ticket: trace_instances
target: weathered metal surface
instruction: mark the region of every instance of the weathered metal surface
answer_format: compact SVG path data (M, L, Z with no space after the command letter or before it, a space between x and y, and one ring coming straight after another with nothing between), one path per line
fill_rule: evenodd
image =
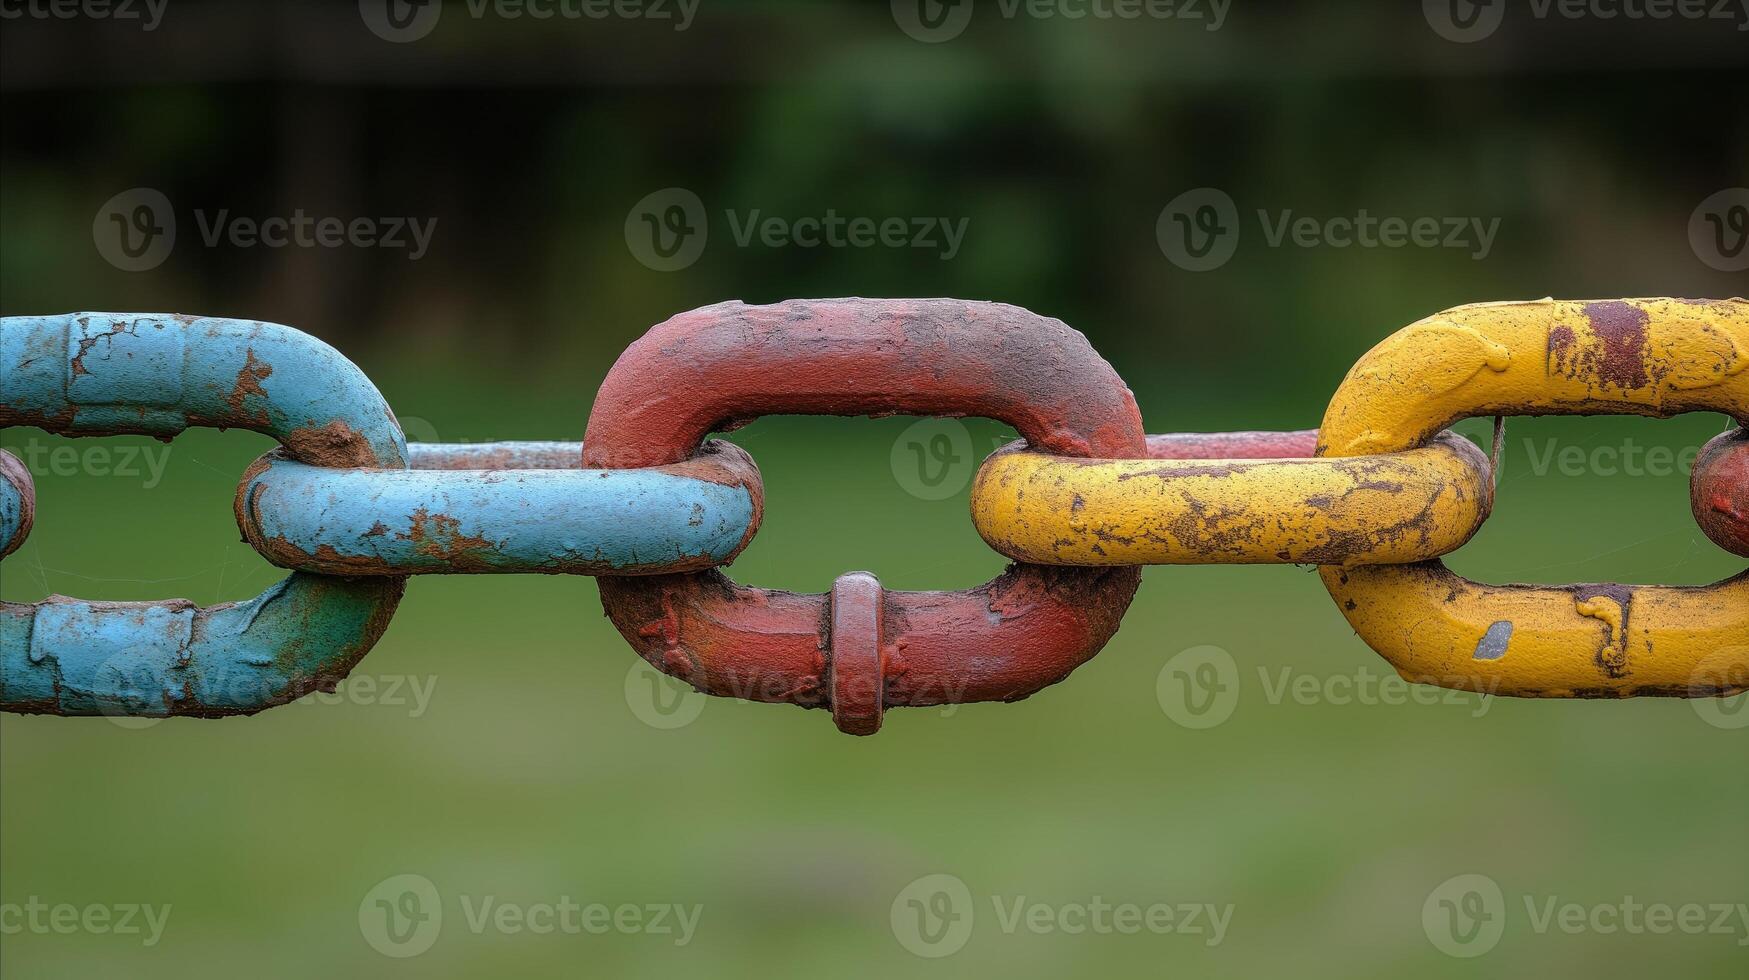
M986 459L972 488L973 523L991 548L1015 560L1066 565L1257 563L1376 564L1420 561L1450 552L1469 540L1491 511L1492 486L1487 458L1469 441L1446 432L1427 447L1399 453L1341 459L1264 459L1172 457L1143 460L1078 460L1011 447ZM1269 447L1294 441L1309 452L1314 434L1285 433L1273 441L1248 432L1228 441L1217 437L1150 437L1150 449L1171 453Z
M246 540L276 566L337 575L401 575L431 573L651 574L702 570L731 562L752 538L762 514L763 490L757 469L746 452L727 442L713 442L694 459L663 467L632 470L581 470L581 447L575 443L411 447L414 470L345 470L307 466L270 453L247 473L238 494L238 521ZM453 469L455 463L504 464L511 468ZM528 465L561 462L562 469Z
M878 648L883 707L1019 700L1063 679L1114 635L1136 586L1135 568L1079 569L1014 565L989 584L958 592L882 592L879 635L834 633L834 621L859 631L868 628L867 610L837 618L829 597L736 585L719 571L638 579L600 578L606 611L633 647L653 665L712 695L817 708L832 708L835 651L849 650L851 669L838 674L858 692L875 677L870 648ZM862 717L863 701L844 706L839 716Z
M1749 306L1742 299L1508 303L1461 307L1405 328L1358 363L1331 404L1321 432L1145 435L1130 391L1077 332L1014 307L956 300L840 300L715 306L676 316L628 348L599 392L584 445L536 443L409 447L371 382L329 346L289 328L249 321L104 313L0 319L0 426L33 425L68 436L142 433L168 439L190 426L249 427L283 443L246 472L234 506L246 538L274 562L300 570L253 600L201 608L187 601L96 603L56 596L34 605L0 603L0 709L27 712L214 716L251 713L336 684L381 635L410 573L524 571L600 574L603 604L618 629L649 662L709 693L826 709L852 735L878 731L886 707L1021 699L1063 678L1112 637L1139 583L1138 562L1311 561L1359 634L1412 681L1522 696L1726 696L1749 688L1749 572L1709 587L1477 585L1428 560L1465 542L1492 506L1492 485L1482 452L1442 429L1472 415L1725 412L1749 422ZM954 593L888 592L866 571L843 574L826 596L739 587L714 568L735 558L759 526L763 503L757 468L741 449L706 437L771 413L981 415L1012 423L1026 440L986 460L973 495L974 519L987 541L1019 559L1094 567L1017 564L986 586ZM1704 532L1728 550L1749 556L1749 437L1741 428L1708 444L1693 473L1691 503ZM21 462L0 451L0 558L18 545L31 526L35 491Z
M1354 367L1332 401L1321 430L1321 456L1356 456L1409 450L1459 418L1477 415L1627 414L1666 417L1688 411L1723 411L1743 422L1749 413L1749 305L1742 300L1644 299L1595 302L1538 301L1458 307L1412 325L1380 344ZM1606 584L1556 587L1479 585L1455 575L1436 560L1412 565L1321 569L1325 585L1362 638L1409 680L1516 696L1709 696L1735 693L1742 685L1705 678L1749 678L1749 575L1699 589Z
M1139 413L1126 385L1080 334L1057 322L1008 305L950 300L839 300L791 301L761 308L732 302L681 314L652 329L622 355L599 391L584 440L584 465L623 468L665 465L692 457L709 433L733 428L765 414L980 415L1009 423L1035 447L1068 456L1140 457L1146 450ZM833 649L848 642L858 668L840 677L872 677L870 645L879 648L884 706L1020 699L1060 679L1099 650L1114 632L1139 583L1138 569L1053 569L1020 564L982 588L952 593L882 593L878 628L867 614L845 616L854 629L881 634L833 637L831 598L738 587L720 573L599 579L604 607L623 635L650 663L712 694L817 707L832 706ZM858 701L839 713L840 726L870 732L880 719ZM867 606L866 583L845 584Z
M1446 311L1402 329L1369 352L1348 373L1320 426L1320 456L1350 456L1410 449L1462 418L1495 415L1629 414L1663 418L1694 411L1721 411L1743 420L1749 392L1749 306L1744 300L1635 299L1586 302L1542 301L1473 304Z
M68 436L134 434L170 438L190 427L249 429L274 437L298 460L314 465L404 467L406 442L390 410L372 384L339 352L308 334L280 325L247 320L131 314L83 313L69 315L5 318L0 343L0 426L30 425Z
M0 450L0 560L10 554L20 546L29 534L34 520L34 486L28 470L21 460L4 450Z
M1184 433L1152 434L1147 436L1147 458L1157 460L1283 459L1308 458L1314 455L1317 443L1317 429L1288 431L1242 431L1207 433Z
M1713 439L1706 445L1697 460L1691 478L1691 503L1696 520L1708 537L1723 548L1740 556L1749 557L1749 430L1738 429Z
M563 470L581 468L581 447L579 443L557 442L508 441L488 443L409 443L409 468L417 470Z
M791 301L768 306L722 303L679 314L646 333L622 354L598 391L584 440L584 465L617 468L663 465L687 459L710 433L730 430L766 414L980 416L1008 422L1037 449L1072 456L1141 457L1145 451L1138 410L1130 390L1080 333L1057 321L1005 304L951 300L832 299Z
M31 424L66 436L146 433L168 439L190 426L249 428L279 438L290 458L309 465L405 467L405 440L380 394L355 366L322 342L287 327L250 321L153 315L95 314L0 319L0 427ZM251 713L336 684L379 637L403 592L404 578L353 580L295 573L252 600L203 608L181 599L144 603L97 603L56 596L35 604L0 603L0 711L65 714L222 715Z
M848 572L837 578L829 598L831 650L826 663L832 713L838 730L855 735L870 735L879 730L883 716L888 661L884 623L884 591L876 577L866 572Z
M1322 570L1356 632L1410 681L1493 694L1529 697L1729 696L1743 691L1749 679L1749 573L1705 587L1662 587L1604 584L1563 586L1491 585L1470 582L1433 563ZM1728 683L1708 682L1707 677L1738 679Z
M318 690L331 691L381 635L402 592L404 579L346 580L296 573L248 601L201 607L181 599L152 602L89 602L57 596L33 605L0 603L0 708L12 712L68 715L187 716L213 717L256 712Z

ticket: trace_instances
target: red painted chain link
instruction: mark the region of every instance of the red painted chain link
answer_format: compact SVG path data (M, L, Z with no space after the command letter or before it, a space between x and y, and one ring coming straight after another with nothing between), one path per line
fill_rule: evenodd
M1737 429L1711 440L1703 449L1694 466L1691 482L1691 502L1694 516L1706 535L1721 547L1737 555L1749 557L1749 430Z
M755 306L730 302L678 315L653 329L624 352L601 387L584 440L584 466L617 468L664 465L691 457L709 433L730 429L767 414L984 416L1011 424L1031 445L1065 456L1138 457L1147 452L1139 411L1127 386L1081 335L1060 322L1007 305L963 301L840 299ZM708 693L832 709L839 729L865 735L879 728L883 706L1021 699L1061 679L1096 653L1115 632L1140 582L1137 568L1077 569L1016 565L981 588L951 593L887 592L866 572L842 576L830 595L803 595L738 586L719 572L599 579L605 610L624 636L650 663Z
M677 315L630 345L600 387L582 448L526 443L406 448L394 417L367 378L335 351L292 329L267 324L128 314L0 318L0 425L34 425L66 434L176 433L193 424L242 425L279 435L289 448L252 466L237 494L238 526L261 553L300 574L248 604L0 603L0 710L140 714L249 712L338 680L379 634L408 574L534 572L598 575L603 605L616 627L647 662L709 694L830 709L839 729L864 736L880 729L886 707L1020 700L1064 678L1114 636L1147 564L1314 563L1360 635L1411 680L1537 696L1730 696L1749 687L1749 572L1707 588L1478 586L1445 573L1436 559L1468 541L1493 507L1493 473L1481 449L1441 428L1466 415L1727 412L1740 426L1706 444L1691 474L1691 508L1705 535L1731 553L1749 553L1749 306L1740 299L1480 304L1451 310L1402 329L1351 369L1322 431L1146 435L1129 388L1076 330L1012 305L954 300L797 300L764 307L730 302ZM841 574L829 593L808 595L739 586L721 573L758 530L764 491L751 456L711 436L769 414L983 416L1011 424L1024 438L986 458L972 487L971 520L987 544L1020 562L981 587L954 592L887 592L870 572ZM26 467L0 451L0 558L19 546L32 525L34 490Z

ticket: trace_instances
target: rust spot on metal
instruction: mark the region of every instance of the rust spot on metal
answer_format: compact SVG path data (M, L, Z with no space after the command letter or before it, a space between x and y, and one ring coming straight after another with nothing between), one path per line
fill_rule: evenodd
M244 407L245 399L252 396L265 399L267 395L259 383L272 374L272 366L256 360L252 347L246 350L246 363L239 369L234 386L226 398L227 403L238 418L248 417Z
M353 574L364 575L380 575L383 571L383 563L368 555L343 555L328 544L319 545L314 552L302 549L280 534L260 540L256 549L278 567L297 569L319 568L322 574L341 575Z
M1583 307L1594 331L1603 343L1603 350L1596 366L1596 372L1599 380L1625 388L1643 388L1650 383L1646 372L1645 355L1649 317L1645 311L1631 304L1616 300L1587 303Z
M695 455L706 435L770 414L981 416L1008 422L1035 447L1067 456L1139 457L1147 450L1139 413L1129 389L1081 335L1061 323L1012 306L952 300L851 300L790 301L765 307L728 303L681 314L654 328L624 352L598 392L584 442L584 465L623 468L681 463ZM1095 570L1016 566L982 588L953 593L888 593L883 605L883 655L891 651L884 696L887 705L1018 699L1056 681L1095 653L1112 635L1140 580L1138 568ZM831 698L820 682L831 628L827 597L739 587L715 571L689 575L599 579L602 600L609 617L646 660L711 694L820 707Z
M436 558L458 569L485 568L490 566L476 553L493 551L496 547L494 543L483 538L461 534L459 520L444 514L431 515L423 506L409 515L410 527L406 534L397 533L395 538L412 542L420 553Z
M1572 328L1566 325L1557 325L1549 331L1548 352L1550 363L1554 365L1557 373L1568 373L1567 362L1573 350L1576 338Z
M84 359L99 342L122 333L131 333L131 325L127 320L111 321L112 329L96 334L79 338L79 352L70 360L70 377L74 378L91 373L84 365ZM77 321L83 326L89 326L89 317Z
M320 427L308 427L290 430L282 441L291 456L299 461L313 465L333 467L375 467L381 465L367 439L340 420L336 419Z
M67 431L75 419L77 410L75 406L68 405L60 411L22 410L0 405L0 427L29 426L40 428L52 433L74 436L81 434Z

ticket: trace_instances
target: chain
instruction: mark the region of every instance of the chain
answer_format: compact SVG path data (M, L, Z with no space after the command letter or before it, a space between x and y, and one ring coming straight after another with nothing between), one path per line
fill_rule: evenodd
M873 734L888 707L1021 699L1063 679L1109 642L1136 593L1143 564L1312 564L1355 633L1410 681L1504 695L1546 697L1725 697L1749 690L1749 571L1707 587L1481 585L1452 574L1439 559L1473 537L1492 511L1503 418L1518 415L1727 413L1737 425L1703 447L1691 476L1691 508L1704 535L1733 554L1749 557L1749 311L1744 299L1497 303L1457 307L1406 327L1374 348L1346 376L1317 431L1146 435L1131 390L1076 330L1014 306L968 301L840 299L712 306L675 316L632 344L602 382L582 444L409 445L377 388L336 350L292 328L244 320L101 313L0 319L0 428L25 424L70 437L141 433L168 440L190 426L254 429L281 443L244 472L233 508L245 541L290 576L250 601L203 607L178 599L147 603L90 602L55 596L34 604L0 603L0 710L23 713L223 716L250 713L337 685L383 633L411 574L518 573L597 575L606 615L647 662L709 694L827 709L843 732ZM960 592L891 592L867 571L843 574L827 594L805 595L740 586L722 573L758 531L765 500L759 469L743 449L711 436L769 414L984 416L1012 425L1022 439L986 458L972 487L971 518L986 543L1015 562L997 580ZM36 501L28 469L0 450L0 559L29 535ZM1493 460L1450 424L1495 416Z

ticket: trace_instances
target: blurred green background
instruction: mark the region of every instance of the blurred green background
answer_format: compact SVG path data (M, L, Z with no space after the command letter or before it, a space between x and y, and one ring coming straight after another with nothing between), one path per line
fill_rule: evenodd
M335 344L372 376L416 440L580 439L594 389L625 344L672 313L730 298L944 295L1015 302L1082 330L1134 388L1151 431L1311 427L1353 360L1398 327L1454 304L1502 298L1743 295L1744 275L1712 268L1688 238L1695 207L1749 177L1743 34L1717 22L1508 19L1475 44L1445 40L1418 4L1233 4L1218 31L1204 21L1004 18L996 1L978 3L963 35L931 45L907 37L887 3L703 3L687 30L646 18L475 17L453 2L427 38L396 45L371 35L356 4L172 2L154 31L107 19L7 20L0 34L0 306L5 314L157 309L287 322ZM0 717L0 904L169 904L162 941L87 931L0 934L5 976L1020 976L1188 974L1198 976L1741 976L1749 933L1656 935L1539 929L1525 906L1749 901L1743 718L1672 700L1576 703L1450 698L1430 706L1271 696L1282 675L1393 688L1306 568L1156 568L1109 647L1068 681L1019 704L894 711L874 739L839 736L825 713L717 700L652 715L651 688L584 578L423 577L343 694L220 722ZM238 473L271 443L250 433L191 432L175 441L65 439L13 428L0 444L36 461L37 530L0 571L0 597L229 600L254 595L280 575L241 544L228 507ZM1694 448L1726 425L1709 414L1672 420L1510 420L1496 516L1450 564L1489 581L1707 583L1742 569L1694 528L1680 469L1608 470L1625 447ZM765 528L732 571L740 582L819 592L842 570L866 567L891 588L965 588L1002 568L969 525L965 492L928 500L906 465L913 421L771 418L733 434L759 460L769 493ZM207 247L194 214L435 218L430 249ZM1325 217L1376 214L1499 220L1491 250L1267 245L1256 211ZM822 216L964 218L961 250L739 246L724 215ZM462 903L701 905L696 935L545 935L470 928ZM1009 932L995 909L1021 898L1057 909L1091 901L1232 906L1225 936ZM163 265L135 274L106 263L92 228L107 200L141 186L174 201L180 237ZM1232 261L1205 273L1174 266L1155 237L1163 207L1201 186L1230 195L1243 226ZM1504 893L1504 937L1479 959L1448 957L1430 941L1422 907L1445 880L1488 875ZM697 194L711 223L698 260L672 273L641 264L624 228L641 199L671 186ZM425 876L443 897L442 934L417 958L386 958L368 943L371 890L399 873ZM957 876L973 899L970 940L944 959L914 956L892 911L907 884L933 873ZM1183 650L1213 645L1231 654L1240 684L1229 720L1193 731L1164 708L1162 669ZM995 423L965 422L976 455L1011 435ZM1577 470L1538 463L1568 446L1586 454ZM91 451L135 446L133 467Z

